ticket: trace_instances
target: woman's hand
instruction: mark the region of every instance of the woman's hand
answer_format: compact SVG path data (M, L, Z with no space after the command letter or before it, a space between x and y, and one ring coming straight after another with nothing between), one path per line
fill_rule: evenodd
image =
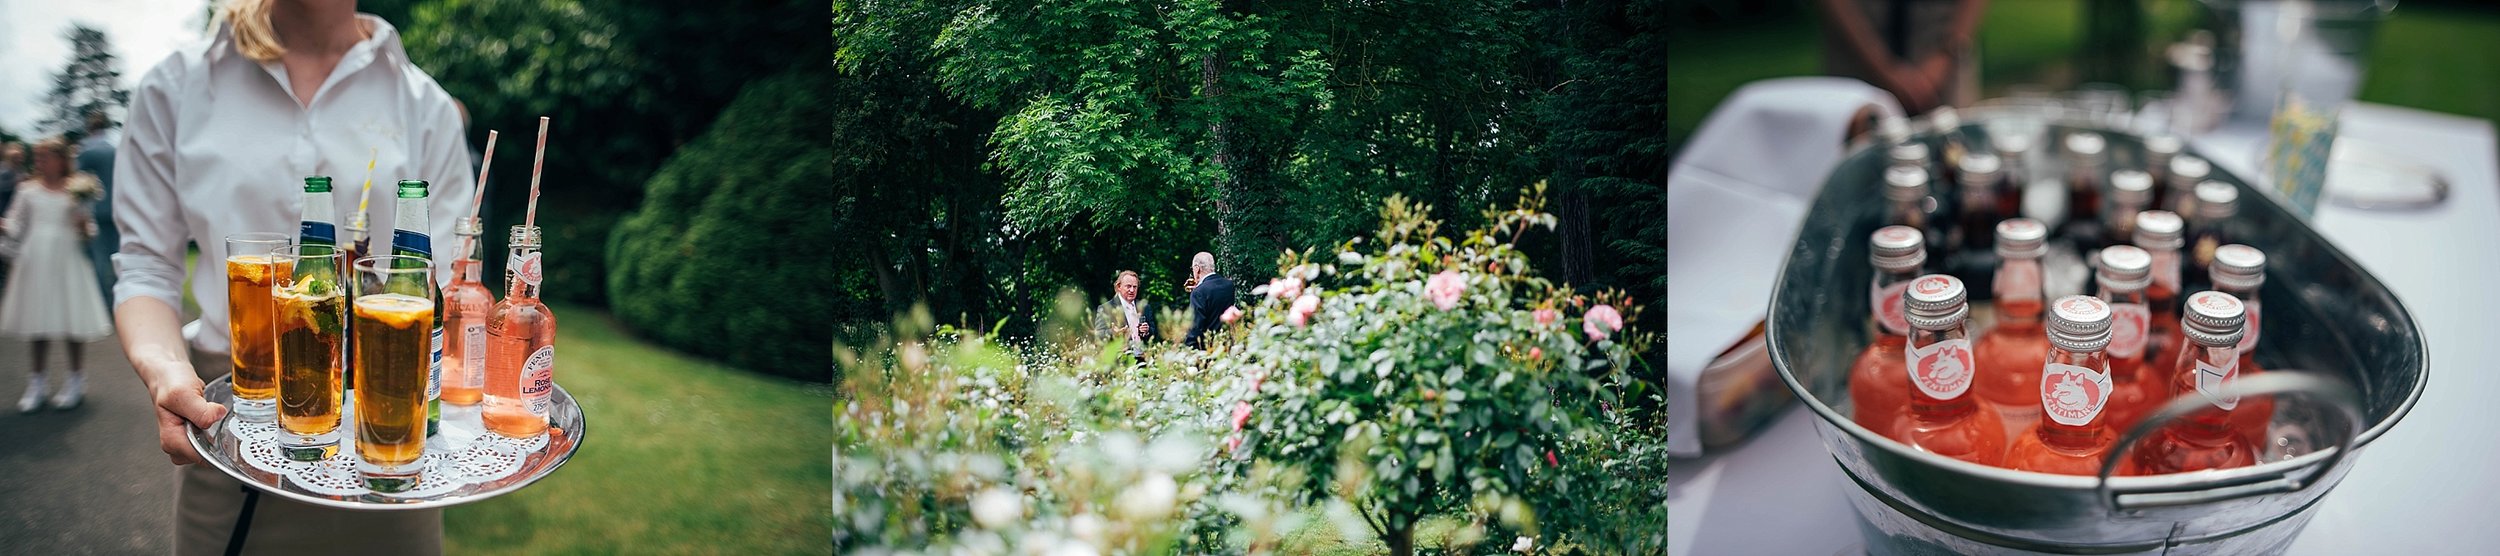
M193 449L187 439L189 426L207 429L216 425L229 412L225 406L207 401L203 394L205 387L187 363L165 363L185 367L180 369L158 369L150 371L156 376L167 377L150 386L150 394L155 406L157 430L161 449L175 465L188 465L202 462L203 458Z

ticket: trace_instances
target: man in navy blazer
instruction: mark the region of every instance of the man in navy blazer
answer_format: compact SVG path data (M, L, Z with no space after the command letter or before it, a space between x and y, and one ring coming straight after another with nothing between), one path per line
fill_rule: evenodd
M1194 349L1204 349L1204 337L1222 327L1221 314L1234 306L1236 300L1234 284L1230 279L1215 273L1214 258L1210 253L1201 252L1192 257L1191 272L1196 284L1189 294L1193 322L1185 338L1185 344Z

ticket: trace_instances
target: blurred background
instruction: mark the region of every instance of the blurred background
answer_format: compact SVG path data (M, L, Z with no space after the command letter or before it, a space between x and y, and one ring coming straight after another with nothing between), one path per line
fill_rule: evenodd
M830 442L830 330L822 324L834 301L818 282L832 265L828 143L830 53L824 3L804 1L362 0L357 8L394 24L409 55L469 111L472 149L483 149L489 128L503 132L486 202L488 286L500 292L505 230L523 219L537 116L552 117L538 221L545 233L546 299L560 317L558 381L580 401L597 431L567 469L520 493L446 511L446 550L453 553L786 553L828 551L830 467L821 449ZM77 410L0 418L0 553L164 552L174 473L155 448L148 400L112 341L89 345L89 401ZM0 1L0 142L68 135L89 111L120 122L129 91L158 59L210 32L211 2L193 0ZM0 341L0 384L23 385L24 343Z
M1986 3L1973 35L1980 98L2002 97L2025 85L2061 92L2085 83L2114 83L2140 91L2170 89L2174 83L2163 57L2168 46L2183 40L2198 26L2200 0L2000 0ZM1821 0L1663 0L1670 12L1668 140L1678 154L1711 110L1741 85L1764 78L1826 74L1824 44L1827 21ZM2366 75L2356 100L2492 119L2500 117L2500 97L2487 93L2500 86L2500 5L2462 0L2405 0L2377 27L2375 40L2366 48Z

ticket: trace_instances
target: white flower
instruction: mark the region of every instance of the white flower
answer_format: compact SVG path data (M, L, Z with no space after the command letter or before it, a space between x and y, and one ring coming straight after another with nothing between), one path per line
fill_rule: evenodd
M1103 534L1107 527L1103 519L1096 515L1088 513L1078 515L1070 518L1069 527L1071 533L1077 538L1094 545L1099 545L1103 543Z
M977 494L972 501L972 512L976 522L986 528L995 529L1001 528L1021 518L1024 510L1022 500L1015 494L1004 489L994 487Z
M1141 481L1120 495L1117 501L1118 506L1127 517L1135 517L1158 518L1166 516L1173 510L1178 489L1176 483L1170 475L1160 472L1151 472Z
M1511 547L1511 551L1519 553L1528 553L1533 549L1534 541L1532 537L1522 536L1516 538L1516 539Z

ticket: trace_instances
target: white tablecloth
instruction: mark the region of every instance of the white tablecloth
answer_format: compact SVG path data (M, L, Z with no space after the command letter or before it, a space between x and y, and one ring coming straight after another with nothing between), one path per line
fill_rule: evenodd
M2291 549L2294 555L2491 553L2500 543L2500 528L2490 523L2500 512L2500 474L2490 464L2500 461L2500 405L2482 399L2500 391L2500 369L2485 368L2478 360L2500 333L2500 290L2491 285L2500 274L2500 148L2490 121L2379 105L2353 104L2342 115L2340 141L2365 142L2440 171L2452 186L2451 198L2441 206L2421 211L2368 212L2322 203L2312 224L2389 286L2413 313L2429 347L2430 386L2409 416L2366 449ZM1812 413L1793 407L1755 438L1733 450L1672 464L1670 546L1673 554L1857 554L1864 549L1843 489L1851 488L1812 430ZM2196 148L2236 175L2253 176L2264 129L2228 128L2196 139Z

